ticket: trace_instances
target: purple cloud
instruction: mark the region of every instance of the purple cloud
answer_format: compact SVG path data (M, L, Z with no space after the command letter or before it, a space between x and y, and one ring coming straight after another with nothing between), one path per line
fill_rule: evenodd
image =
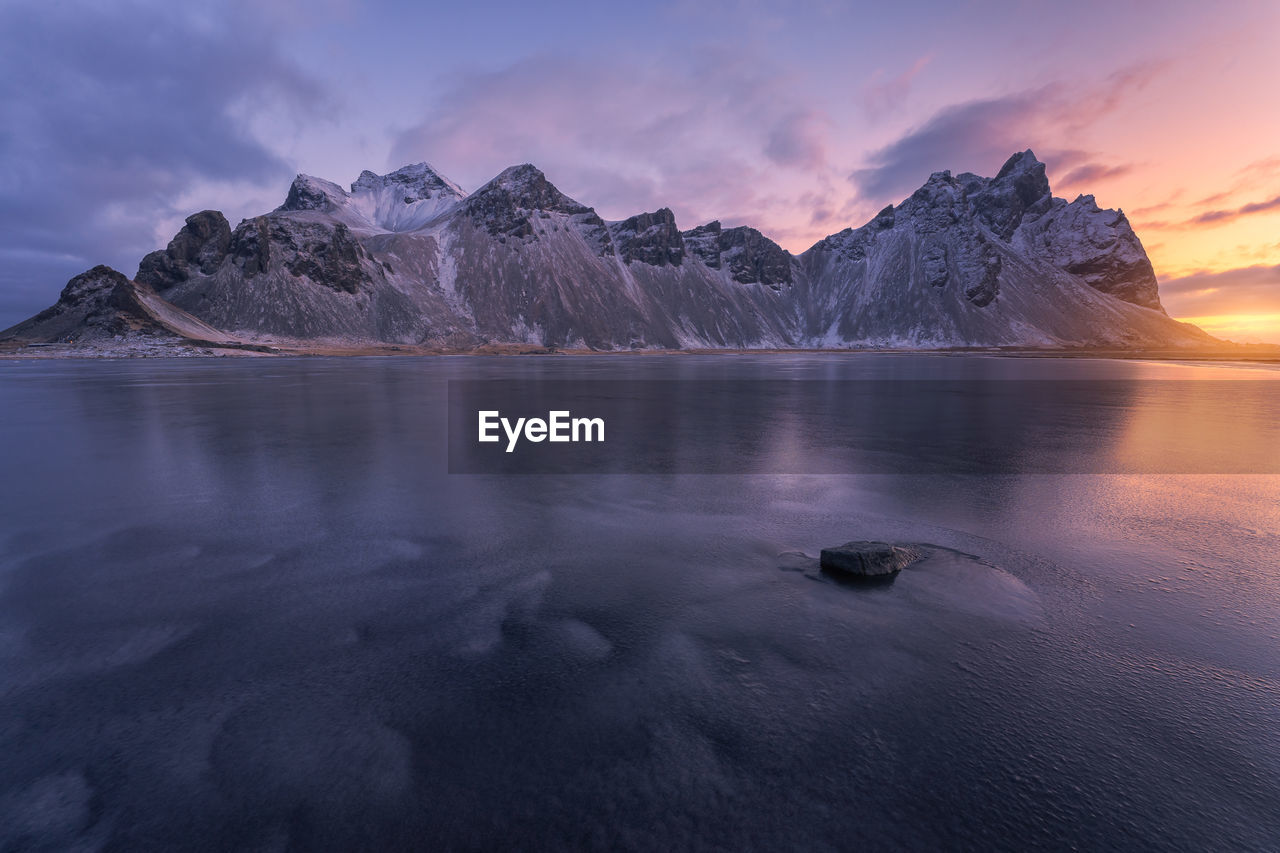
M999 97L971 101L946 107L905 135L870 154L865 165L848 176L860 195L880 202L899 200L920 185L931 172L946 168L992 174L1012 153L1032 147L1052 170L1084 167L1091 154L1073 149L1057 150L1054 141L1074 137L1085 114L1091 119L1119 108L1126 94L1145 85L1164 66L1154 63L1121 70L1090 87L1073 88L1057 83Z
M1171 315L1187 317L1210 316L1229 314L1280 314L1280 265L1256 265L1217 272L1200 272L1161 281L1160 290L1162 300Z
M863 109L869 118L876 120L901 108L906 100L915 79L932 60L932 55L920 57L910 68L893 77L887 78L882 69L878 69L862 90Z
M963 169L981 169L989 173L1015 151L1025 149L1028 143L1014 140L1026 136L1027 129L1045 110L1045 102L1055 96L1055 87L1050 87L999 98L979 100L944 108L916 129L869 155L867 166L853 171L849 177L860 194L877 200L902 198L922 184L929 174L942 168Z
M816 171L825 167L827 159L827 140L830 122L823 112L813 109L790 112L779 118L768 138L764 152L772 161L780 165L795 167L803 170Z
M1280 195L1268 200L1246 204L1235 209L1221 209L1209 211L1192 218L1187 224L1194 225L1219 224L1231 221L1248 215L1276 210L1280 210Z
M1132 166L1128 164L1119 164L1111 167L1101 163L1091 162L1073 168L1063 177L1055 181L1055 188L1059 188L1079 186L1092 186L1104 180L1127 174L1132 171Z
M0 30L6 34L0 62L0 190L0 326L5 326L51 303L68 277L95 263L110 263L130 275L140 255L155 247L154 225L198 181L287 181L291 169L250 132L250 119L264 111L307 109L322 100L318 89L273 47L268 31L243 25L239 10L209 16L167 4L17 4L0 9Z
M466 186L473 188L511 163L532 162L563 190L613 219L670 205L684 228L712 219L753 224L781 240L809 218L815 205L802 206L801 197L828 196L836 191L828 173L830 123L826 114L765 60L747 51L707 51L695 58L670 57L633 63L596 61L562 56L528 59L495 71L464 74L451 78L421 121L401 133L392 145L391 164L427 159Z

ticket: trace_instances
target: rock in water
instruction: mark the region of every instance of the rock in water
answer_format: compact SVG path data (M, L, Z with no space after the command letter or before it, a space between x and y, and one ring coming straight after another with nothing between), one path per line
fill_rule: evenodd
M875 541L851 541L840 546L821 550L820 563L823 570L845 575L861 577L878 577L892 575L923 558L921 551L913 546L901 546Z

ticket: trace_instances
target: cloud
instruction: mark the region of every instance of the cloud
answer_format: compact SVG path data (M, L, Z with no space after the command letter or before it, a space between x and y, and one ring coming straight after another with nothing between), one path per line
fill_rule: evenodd
M1127 174L1132 171L1132 166L1128 164L1119 164L1111 167L1101 163L1091 162L1076 167L1054 182L1055 189L1079 186L1092 186L1104 180Z
M863 110L870 119L876 120L901 108L906 100L915 79L933 59L930 54L916 60L908 69L893 77L887 78L882 68L877 70L862 90Z
M1176 278L1162 280L1159 287L1162 301L1172 316L1195 317L1241 314L1280 314L1280 265L1256 265L1220 271L1200 271Z
M998 97L978 100L947 106L903 136L869 154L864 165L848 176L860 195L880 201L896 201L914 190L934 171L945 168L993 174L1012 153L1032 147L1052 169L1081 168L1092 155L1080 150L1055 150L1050 141L1073 137L1080 131L1082 114L1093 120L1120 107L1126 94L1145 85L1164 66L1152 63L1118 71L1095 85L1081 88L1055 83Z
M1214 272L1204 271L1162 281L1160 287L1162 302L1171 316L1192 321L1211 334L1234 341L1280 343L1280 265L1256 265Z
M1013 140L1026 134L1024 128L1044 110L1044 102L1054 96L1054 86L999 98L978 100L945 108L911 132L874 152L867 158L869 165L851 172L850 179L861 195L880 199L891 198L895 201L913 191L934 171L951 165L953 169L981 168L1002 162L1015 151L1024 149L1027 144Z
M1280 195L1268 200L1246 204L1237 208L1212 210L1201 214L1190 219L1187 224L1192 225L1221 224L1252 214L1280 210Z
M776 122L768 138L764 152L773 162L785 166L791 166L806 170L818 170L825 166L827 158L826 141L829 133L830 121L823 112L812 109L788 113Z
M683 228L713 219L753 224L780 241L803 233L814 208L836 205L837 176L827 164L831 128L828 116L785 74L748 48L702 49L693 56L661 55L630 62L621 56L606 60L560 55L529 58L496 70L459 74L445 80L421 120L398 135L388 166L426 159L471 189L512 163L534 162L564 191L613 219L664 206L671 206Z
M274 48L269 29L244 25L251 10L235 4L212 11L193 11L179 4L124 3L108 5L87 2L62 4L10 3L0 9L0 30L6 34L0 61L0 241L0 328L50 304L67 277L95 263L108 263L131 275L140 255L155 247L156 220L173 214L177 199L199 183L287 181L290 166L255 137L250 125L262 115L283 116L312 109L324 100L316 86Z
M1242 181L1256 181L1269 179L1280 174L1280 157L1268 157L1250 163L1238 170L1237 177Z

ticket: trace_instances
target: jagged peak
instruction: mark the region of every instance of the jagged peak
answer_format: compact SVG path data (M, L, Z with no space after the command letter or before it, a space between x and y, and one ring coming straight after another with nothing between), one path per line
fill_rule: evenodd
M348 193L335 183L310 175L299 173L292 182L285 202L276 210L283 211L317 210L329 211L342 205L348 197Z
M676 223L673 211L667 207L662 207L655 211L639 213L613 224L620 229L644 230L658 225L665 226L675 229Z
M1045 164L1037 159L1031 149L1027 149L1022 152L1013 155L1005 163L992 181L992 185L1011 186L1023 204L1028 206L1051 194L1050 186L1047 178Z
M462 198L467 194L457 185L425 161L406 165L384 175L379 175L369 170L363 170L356 181L351 184L351 191L353 195L363 191L380 189L390 185L396 185L417 193L419 197L435 197L444 195Z
M722 225L719 219L711 221L682 233L686 236L695 236L709 234L719 234L722 230Z
M1044 165L1036 156L1030 148L1023 151L1015 153L1008 158L996 176L997 181L1015 172L1033 170L1038 168L1043 171Z
M711 221L680 233L687 238L704 237L723 235L726 242L746 236L757 237L782 250L776 242L766 236L756 228L744 224L725 228L720 220Z
M880 230L888 229L893 227L896 221L896 211L894 205L890 204L877 213L871 222Z
M490 182L504 186L517 185L533 181L547 181L544 173L532 164L525 163L508 167L504 170Z
M468 198L467 203L474 212L486 209L499 202L504 206L528 210L541 210L574 214L591 212L590 208L565 195L546 178L545 174L534 166L528 163L509 167L483 186Z
M508 167L477 190L473 195L478 196L499 191L516 194L532 191L541 191L548 187L555 189L543 172L531 164L527 163Z
M60 301L76 302L89 291L129 284L129 279L123 274L106 264L99 264L71 278L65 286L60 296Z
M1101 209L1097 203L1094 194L1079 194L1076 199L1071 204L1078 205L1084 208L1088 208L1094 211L1098 211Z
M615 242L619 256L628 263L636 261L654 265L681 264L685 256L685 246L683 237L676 225L674 214L670 209L665 207L653 212L641 213L620 221L606 224Z
M1044 164L1028 149L1011 156L991 181L970 181L965 184L964 192L972 201L974 210L999 238L1008 241L1026 217L1038 217L1053 206L1053 199Z

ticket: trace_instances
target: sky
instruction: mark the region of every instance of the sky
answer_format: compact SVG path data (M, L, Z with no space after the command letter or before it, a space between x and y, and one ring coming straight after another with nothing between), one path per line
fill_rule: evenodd
M717 218L727 225L751 224L795 253L903 199L938 169L993 175L1012 153L1030 148L1044 161L1056 196L1094 195L1101 206L1123 208L1151 256L1168 313L1234 340L1280 342L1280 2L947 2L843 3L826 0L677 0L630 4L591 2L350 2L346 0L232 0L200 3L0 0L0 329L51 305L69 276L103 262L133 276L142 254L165 245L190 213L214 207L234 223L278 206L299 171L348 185L365 168L381 173L424 160L470 191L510 165L531 161L561 189L611 220L670 206L683 229Z

